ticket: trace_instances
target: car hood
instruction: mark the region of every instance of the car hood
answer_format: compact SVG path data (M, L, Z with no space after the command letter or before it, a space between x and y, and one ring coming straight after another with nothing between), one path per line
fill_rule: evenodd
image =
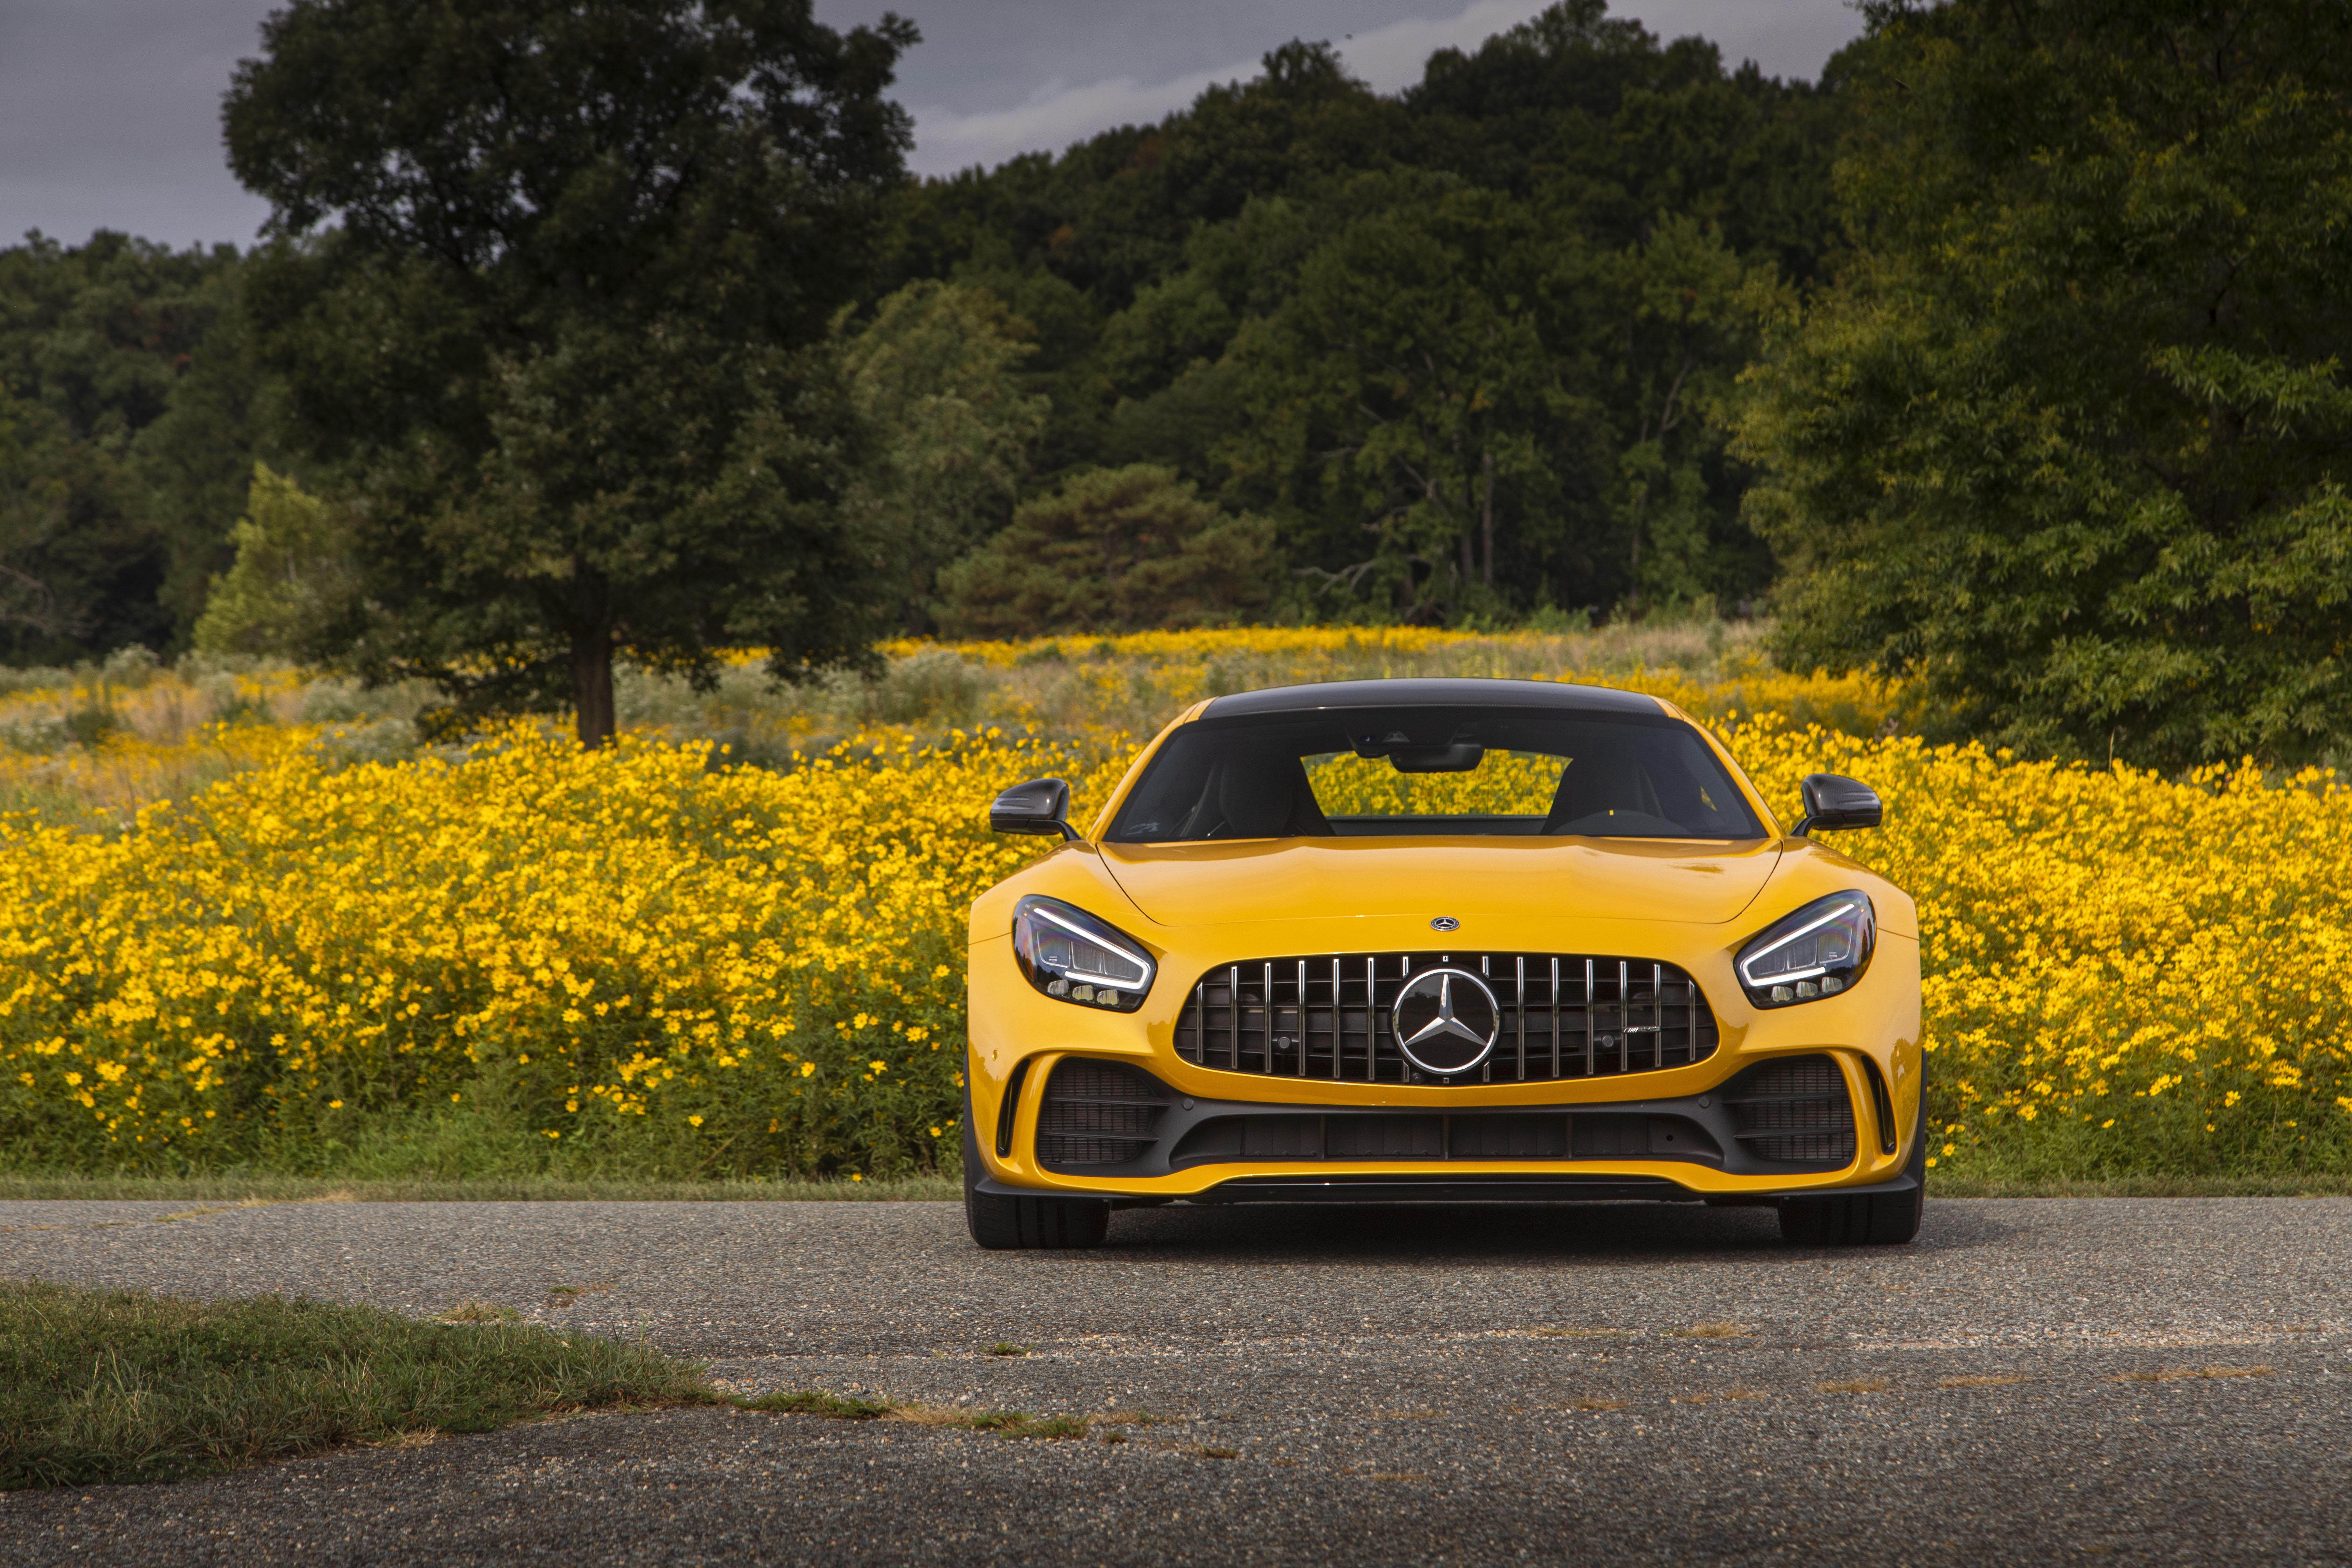
M1713 924L1736 920L1764 888L1781 855L1771 839L1727 845L1624 839L1434 838L1318 838L1102 847L1102 863L1139 910L1163 927L1188 927L1252 921L1362 917L1574 914Z

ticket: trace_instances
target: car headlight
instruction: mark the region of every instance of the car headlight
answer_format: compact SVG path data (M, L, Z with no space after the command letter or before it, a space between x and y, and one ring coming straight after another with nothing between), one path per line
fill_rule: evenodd
M1013 939L1015 956L1029 982L1045 994L1073 1004L1130 1012L1140 1007L1156 974L1156 964L1137 941L1080 909L1034 894L1020 900L1014 914Z
M1874 911L1867 896L1855 890L1818 900L1771 925L1740 950L1735 965L1748 999L1759 1007L1785 1006L1839 994L1856 984L1869 965L1874 946Z

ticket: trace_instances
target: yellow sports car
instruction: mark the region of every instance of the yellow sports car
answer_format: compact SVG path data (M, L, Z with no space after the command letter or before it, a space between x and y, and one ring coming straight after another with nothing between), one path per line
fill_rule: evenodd
M1804 818L1784 831L1728 752L1670 703L1632 692L1535 681L1395 679L1304 686L1217 698L1185 711L1141 753L1087 831L1067 824L1068 786L1048 778L1007 789L992 806L992 827L1066 841L977 900L971 910L964 1149L969 1228L982 1247L1084 1247L1103 1241L1111 1210L1161 1202L1661 1200L1776 1205L1785 1237L1804 1244L1907 1242L1917 1232L1925 1173L1917 922L1913 900L1814 835L1878 825L1881 803L1867 786L1829 774L1804 781Z

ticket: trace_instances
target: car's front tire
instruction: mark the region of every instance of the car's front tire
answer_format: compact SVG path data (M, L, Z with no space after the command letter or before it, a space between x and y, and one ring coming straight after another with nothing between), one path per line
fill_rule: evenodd
M1904 1171L1914 1182L1910 1191L1897 1194L1792 1198L1782 1201L1779 1212L1781 1234L1785 1242L1798 1246L1899 1245L1912 1241L1919 1230L1924 1205L1927 1141L1924 1084L1915 1125L1912 1152Z
M1106 1238L1110 1207L1108 1201L990 1194L978 1188L985 1169L974 1128L970 1089L966 1085L962 1114L963 1187L968 1228L974 1242L985 1250L1085 1248L1100 1246Z

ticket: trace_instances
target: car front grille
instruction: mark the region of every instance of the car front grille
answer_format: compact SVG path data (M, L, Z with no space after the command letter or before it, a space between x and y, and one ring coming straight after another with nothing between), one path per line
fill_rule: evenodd
M1806 1055L1762 1062L1725 1085L1722 1099L1734 1116L1735 1136L1749 1157L1768 1164L1843 1167L1853 1159L1856 1147L1855 1121L1844 1074L1829 1055Z
M1654 961L1613 956L1425 952L1257 958L1216 967L1197 980L1176 1025L1175 1049L1181 1058L1209 1069L1344 1082L1510 1083L1631 1074L1704 1061L1717 1048L1717 1024L1705 997L1686 972ZM1397 995L1413 973L1443 965L1483 975L1501 1007L1500 1034L1487 1060L1458 1075L1431 1075L1407 1062L1390 1026Z

